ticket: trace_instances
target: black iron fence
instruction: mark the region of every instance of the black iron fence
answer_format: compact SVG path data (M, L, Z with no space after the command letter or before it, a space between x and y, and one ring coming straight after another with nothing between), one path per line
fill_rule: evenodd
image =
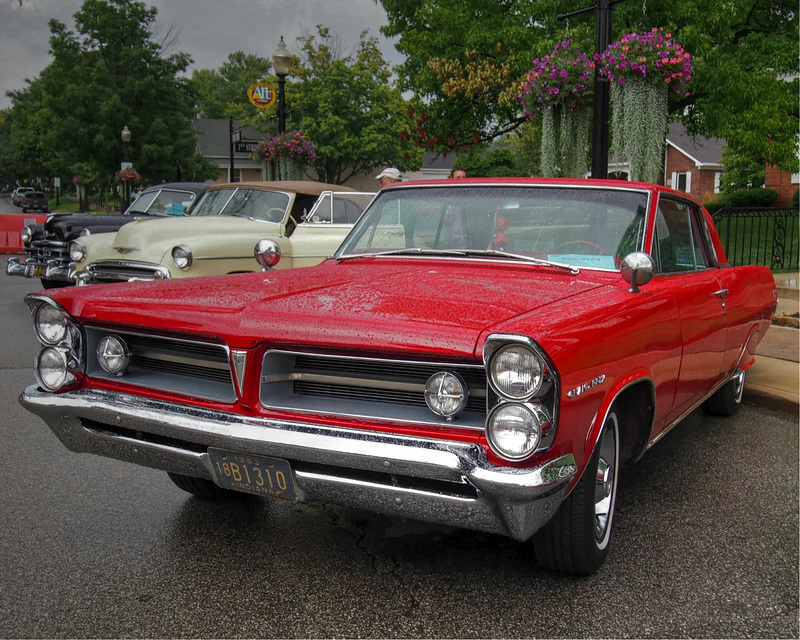
M714 213L712 217L717 227L730 264L736 266L749 264L766 266L775 271L798 271L799 252L798 209L790 208L723 208Z

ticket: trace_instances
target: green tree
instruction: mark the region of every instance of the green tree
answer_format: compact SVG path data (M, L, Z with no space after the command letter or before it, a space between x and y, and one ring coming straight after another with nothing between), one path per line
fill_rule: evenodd
M269 59L239 51L229 54L227 61L217 70L194 70L189 84L198 97L198 118L223 119L231 117L242 122L253 122L260 119L260 109L251 104L247 96L249 87L256 82L271 80L274 76L270 77L272 65Z
M78 36L57 20L50 20L52 62L23 90L11 93L13 118L11 140L17 164L25 166L31 171L68 179L79 173L92 184L102 188L111 186L123 156L122 129L127 125L133 134L129 147L131 161L148 184L175 179L177 162L181 162L184 179L205 179L216 175L216 169L196 152L196 136L190 125L195 99L186 80L179 76L192 60L184 53L165 55L161 45L154 40L156 11L135 0L86 0L74 17Z
M400 134L410 127L407 104L400 90L391 84L391 71L381 55L375 39L362 32L355 56L339 56L337 42L326 27L318 26L318 32L298 38L302 46L302 59L296 59L292 71L294 78L287 82L286 88L292 128L301 130L314 144L318 158L311 164L323 181L340 184L354 176L383 165L394 165L404 169L418 169L421 165L423 152L401 138Z
M577 0L379 0L386 10L389 24L382 29L384 35L398 37L397 48L408 57L398 70L405 90L414 91L428 106L416 123L415 141L429 148L453 149L496 138L522 125L519 106L513 99L519 81L530 68L533 59L551 51L556 43L568 36L574 40L594 37L594 12L561 21L557 15L592 4ZM782 0L649 0L614 4L612 18L613 40L626 33L665 26L693 57L695 69L688 96L671 96L670 110L674 118L683 120L691 133L725 138L747 164L769 162L789 171L797 171L798 93L797 6Z

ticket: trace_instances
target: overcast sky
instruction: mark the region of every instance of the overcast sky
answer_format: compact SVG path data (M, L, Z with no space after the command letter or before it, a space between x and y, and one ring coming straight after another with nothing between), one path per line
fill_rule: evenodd
M229 54L239 50L270 59L282 34L291 53L300 53L296 38L305 32L315 32L318 24L325 26L340 39L344 56L353 53L361 31L368 30L370 36L378 37L384 58L394 66L403 60L392 42L382 36L378 29L387 21L384 9L374 0L144 0L145 4L158 9L157 23L164 28L173 26L180 30L175 50L189 54L195 63L188 69L217 69L225 62ZM23 89L27 79L35 79L52 60L49 50L49 20L55 18L64 23L70 31L77 32L73 16L82 6L83 0L23 0L22 7L17 0L0 0L0 109L12 105L5 92Z

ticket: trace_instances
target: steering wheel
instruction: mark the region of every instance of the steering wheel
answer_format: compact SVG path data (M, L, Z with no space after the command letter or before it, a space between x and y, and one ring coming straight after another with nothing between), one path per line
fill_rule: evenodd
M606 248L596 243L590 241L584 240L575 240L571 241L568 241L560 244L553 249L553 253L557 253L559 249L572 245L583 245L591 247L600 251L600 255L611 255L611 252Z
M277 207L272 207L266 211L265 218L267 221L276 222L280 222L283 218L284 213L285 213L284 209Z

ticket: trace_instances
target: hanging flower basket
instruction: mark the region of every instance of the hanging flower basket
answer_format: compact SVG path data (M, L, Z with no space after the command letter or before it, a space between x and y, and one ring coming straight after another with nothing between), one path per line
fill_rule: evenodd
M257 150L251 154L251 158L263 161L265 179L299 179L301 169L316 158L316 153L313 143L305 137L301 130L293 130L284 133L269 136L261 140L258 144Z
M670 90L683 96L688 94L687 87L692 75L691 55L662 28L655 28L649 32L628 34L609 46L603 54L596 54L595 59L599 72L609 80L611 87L612 142L611 152L617 159L628 158L631 180L657 182L661 172L669 118L668 101Z
M115 182L118 182L130 184L139 184L141 180L141 176L137 170L133 168L126 168L128 169L123 169L115 173Z
M530 119L540 112L542 119L542 174L548 176L559 175L577 177L584 175L588 162L588 127L593 89L594 61L570 40L566 39L554 48L550 54L534 60L532 69L523 79L519 96L524 114Z

